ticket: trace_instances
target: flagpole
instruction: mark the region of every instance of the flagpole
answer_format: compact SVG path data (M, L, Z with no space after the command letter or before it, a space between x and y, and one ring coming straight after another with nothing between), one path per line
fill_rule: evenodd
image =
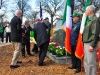
M43 18L42 15L42 0L40 0L40 17L41 23Z
M43 0L40 0L40 6L42 1Z
M42 0L40 0L40 5L42 2Z

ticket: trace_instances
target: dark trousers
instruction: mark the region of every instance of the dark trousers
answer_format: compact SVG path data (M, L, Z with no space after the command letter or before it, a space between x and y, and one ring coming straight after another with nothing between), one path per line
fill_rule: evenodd
M22 49L21 47L22 56L25 56L25 47L26 45L26 50L28 55L32 54L30 52L30 41L25 42L27 43L22 43Z
M4 42L4 37L3 33L4 35L3 31L1 34L0 32L0 37L2 42Z
M6 42L8 42L8 38L10 43L11 41L11 34L12 33L8 32L6 34Z
M43 43L43 44L39 46L40 50L39 56L39 60L38 65L42 65L44 60L45 59L48 47L48 42L47 42Z
M71 46L72 56L72 67L77 68L75 69L81 70L81 60L75 56L75 54L76 46Z
M38 52L38 48L36 44L34 44L34 48L31 50L36 53Z

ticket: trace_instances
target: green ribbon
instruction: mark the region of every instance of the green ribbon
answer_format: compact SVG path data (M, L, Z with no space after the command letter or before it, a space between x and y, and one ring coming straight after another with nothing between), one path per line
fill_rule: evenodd
M34 31L32 31L34 30L30 31L30 37L34 37Z

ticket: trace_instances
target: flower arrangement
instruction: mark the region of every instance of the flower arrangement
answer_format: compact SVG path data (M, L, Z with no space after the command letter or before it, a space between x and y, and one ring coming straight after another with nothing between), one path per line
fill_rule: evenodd
M60 47L58 42L50 42L48 47L48 51L54 55L56 55L58 57L65 56L66 54L66 52L64 48L61 48L61 45Z
M56 51L56 55L57 57L61 56L65 56L66 54L66 52L64 48L57 48Z

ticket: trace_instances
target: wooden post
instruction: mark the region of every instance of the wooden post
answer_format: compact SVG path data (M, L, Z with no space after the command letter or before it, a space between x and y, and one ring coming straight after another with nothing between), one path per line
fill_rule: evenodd
M40 4L42 5L42 0L40 0Z

